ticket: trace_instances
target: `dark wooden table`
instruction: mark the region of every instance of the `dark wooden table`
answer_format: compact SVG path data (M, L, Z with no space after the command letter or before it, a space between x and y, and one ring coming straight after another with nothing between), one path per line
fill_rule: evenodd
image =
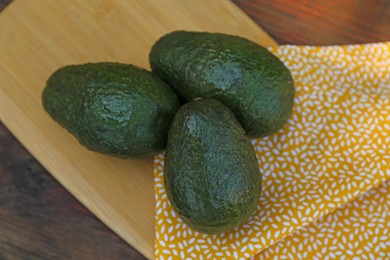
M0 259L144 259L144 257L117 236L95 217L55 180L23 147L12 135L2 123L0 123ZM321 45L364 43L386 41L390 41L390 0L335 0L321 1L299 0L294 1L284 0L232 0L281 44L298 44ZM11 0L0 0L0 10L8 4Z

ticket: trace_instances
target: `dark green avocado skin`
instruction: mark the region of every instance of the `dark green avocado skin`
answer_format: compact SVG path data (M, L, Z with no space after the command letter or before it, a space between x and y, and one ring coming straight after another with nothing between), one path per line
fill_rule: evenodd
M132 65L115 63L102 62L68 66L60 68L49 78L43 91L42 98L44 109L59 123L76 137L80 143L90 150L118 157L126 158L149 157L161 152L165 147L170 124L179 107L179 101L173 90L166 84L152 73Z
M153 46L149 57L152 71L173 87L183 101L187 102L198 97L218 99L232 110L250 137L262 137L273 133L283 126L292 112L294 97L294 83L289 71L278 58L264 48L246 39L235 36L217 33L175 31L160 38Z
M219 101L210 99L201 99L185 104L179 111L175 117L169 132L164 165L164 178L167 194L171 204L176 211L185 222L197 231L208 233L216 233L228 231L242 224L254 213L261 191L261 177L255 153L250 141L232 112Z

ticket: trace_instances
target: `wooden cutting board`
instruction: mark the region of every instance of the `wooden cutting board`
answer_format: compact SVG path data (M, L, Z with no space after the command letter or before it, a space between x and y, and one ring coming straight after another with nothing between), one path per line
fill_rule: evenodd
M16 0L0 14L0 118L19 140L42 164L56 179L115 232L149 259L153 258L154 224L153 168L151 160L126 160L113 158L88 151L78 144L74 137L52 120L43 110L41 104L41 92L47 79L53 71L64 65L89 62L112 61L131 63L148 68L148 53L152 44L161 36L170 31L179 29L222 32L244 36L266 46L277 46L273 40L229 0L166 0L162 1L146 0L64 0L60 1L44 0L36 1Z

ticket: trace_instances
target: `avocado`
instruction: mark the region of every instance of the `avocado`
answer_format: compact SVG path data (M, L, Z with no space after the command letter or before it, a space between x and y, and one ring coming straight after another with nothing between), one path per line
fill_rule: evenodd
M185 103L198 97L218 99L232 110L249 136L254 138L269 135L280 129L288 119L293 109L294 95L294 84L290 72L279 59L266 49L246 39L236 36L217 33L176 31L163 36L152 47L149 58L152 71L174 88L176 92Z
M77 138L80 143L90 150L122 158L149 157L161 152L165 147L170 124L180 105L178 97L168 85L148 71L132 65L116 63L103 62L64 66L51 75L42 94L43 107L53 118Z
M181 107L174 119L169 131L164 164L164 179L166 191L171 205L185 222L197 231L208 233L217 233L227 231L236 227L243 223L254 213L261 191L261 177L255 153L250 141L245 132L231 111L219 101L211 99L199 99L188 103Z

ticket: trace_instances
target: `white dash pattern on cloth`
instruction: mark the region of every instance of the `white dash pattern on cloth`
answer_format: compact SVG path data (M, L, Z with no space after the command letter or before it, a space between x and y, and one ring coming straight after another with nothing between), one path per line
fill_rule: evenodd
M285 46L272 50L289 68L292 73L296 87L294 111L285 127L272 136L253 141L263 179L263 191L255 213L248 222L236 229L226 233L214 235L208 235L196 232L183 223L171 207L165 192L163 177L163 155L155 156L154 169L156 208L155 231L155 259L246 259L273 245L293 232L332 212L365 192L374 188L390 178L390 43L378 44L327 47Z
M315 260L330 259L362 259L366 260L381 259L390 259L390 180L388 180L374 189L362 194L359 198L342 206L331 214L324 216L307 226L303 227L280 241L274 245L269 247L252 258L252 260L281 259L311 259Z

